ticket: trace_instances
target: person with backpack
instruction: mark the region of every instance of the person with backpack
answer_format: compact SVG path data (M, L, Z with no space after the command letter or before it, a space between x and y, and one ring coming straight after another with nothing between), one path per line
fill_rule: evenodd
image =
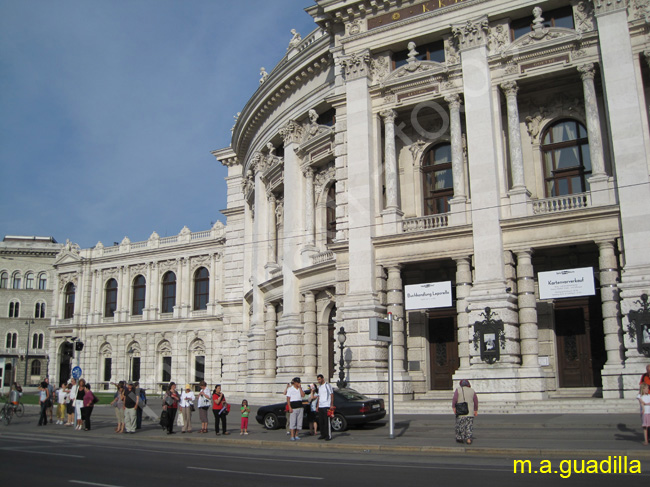
M124 398L125 422L125 429L126 433L135 433L136 429L136 418L139 399L135 392L134 385L133 383L128 383Z

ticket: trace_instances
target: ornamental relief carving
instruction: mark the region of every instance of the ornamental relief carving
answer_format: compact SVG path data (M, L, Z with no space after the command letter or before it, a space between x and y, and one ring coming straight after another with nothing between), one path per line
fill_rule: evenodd
M531 138L532 143L536 144L540 143L539 138L543 128L552 121L562 117L570 117L575 118L584 123L585 117L584 102L580 97L572 94L561 94L553 99L551 103L545 106L544 101L530 99L529 103L531 115L526 116L525 121L528 133Z
M490 27L488 37L488 54L493 55L503 51L510 42L510 34L508 26L506 22Z
M452 33L459 49L467 49L480 46L486 44L489 27L489 23L486 15L477 19L469 20L459 24L454 24L452 27Z
M415 42L411 41L407 44L409 50L406 64L402 65L391 73L382 83L384 85L405 78L419 75L424 73L428 74L429 71L439 71L447 74L447 65L433 61L421 61L417 59L419 52L417 51Z
M646 23L650 23L650 0L631 0L629 7L629 19L636 20L643 19Z
M379 84L383 79L387 77L389 73L389 69L390 61L389 56L385 55L380 55L372 58L371 61L370 69L372 84Z
M285 146L295 142L295 143L299 142L302 137L303 130L301 125L294 121L290 119L280 131L280 135L283 137Z
M336 174L336 170L334 162L332 161L324 168L319 171L315 176L314 181L314 185L315 193L317 196L317 201L330 181L335 180Z
M191 257L190 263L190 267L193 274L198 268L203 267L209 268L210 264L210 256L206 255L202 256L196 257Z
M101 274L103 282L105 282L112 278L117 279L119 275L119 270L116 268L111 268L109 269L103 269L101 270Z
M65 289L65 287L68 283L72 283L75 287L78 285L78 275L79 274L76 273L72 274L64 274L60 276L59 280L61 289Z
M140 274L144 274L146 271L146 265L142 264L139 264L131 266L130 265L129 270L130 276L136 276Z
M592 2L588 0L582 0L574 7L574 18L577 31L583 33L594 31L595 29L594 10Z
M173 260L168 260L159 262L159 267L161 274L163 274L168 271L171 270L175 272L176 272L179 263L177 259L171 259Z
M361 33L362 29L362 23L361 21L357 19L349 22L345 24L346 31L348 36L355 35Z
M367 76L369 73L370 55L368 50L357 53L353 53L348 56L341 57L339 61L341 67L344 75L347 80L352 80Z

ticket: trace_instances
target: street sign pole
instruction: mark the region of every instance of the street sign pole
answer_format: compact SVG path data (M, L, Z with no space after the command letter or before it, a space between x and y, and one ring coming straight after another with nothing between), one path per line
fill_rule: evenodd
M388 368L389 404L389 439L394 439L394 400L393 377L393 341L391 340L388 346ZM392 313L388 312L388 317L391 333L392 338L392 332L393 318Z

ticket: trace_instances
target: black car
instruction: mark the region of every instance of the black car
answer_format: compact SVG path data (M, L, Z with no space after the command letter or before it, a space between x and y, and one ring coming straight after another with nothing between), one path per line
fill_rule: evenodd
M385 417L386 413L383 399L369 398L353 389L345 388L341 389L334 389L334 398L335 414L331 421L332 430L338 432L346 430L349 425L357 425L380 420ZM286 401L275 404L261 407L257 410L256 421L268 429L278 429L286 426ZM304 408L303 429L309 429L306 412L309 405L305 404Z

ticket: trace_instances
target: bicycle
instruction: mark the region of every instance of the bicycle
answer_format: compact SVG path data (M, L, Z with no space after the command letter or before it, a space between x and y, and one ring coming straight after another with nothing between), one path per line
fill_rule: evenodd
M0 412L0 419L6 424L4 425L9 425L14 414L14 405L10 403L6 403Z

